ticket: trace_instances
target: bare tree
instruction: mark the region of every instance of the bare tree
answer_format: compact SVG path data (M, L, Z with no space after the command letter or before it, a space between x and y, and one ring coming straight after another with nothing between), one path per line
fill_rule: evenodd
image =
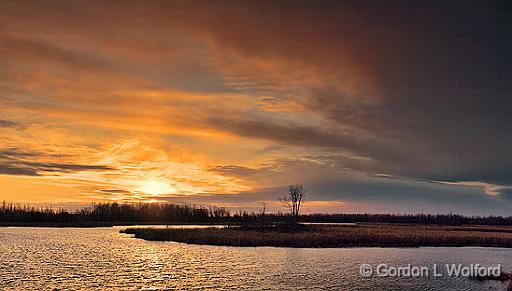
M262 202L262 209L261 216L262 224L265 225L266 207L266 203L264 202Z
M293 218L295 222L297 222L300 211L301 204L306 192L301 184L296 184L288 186L288 191L284 197L280 198L282 204L289 212Z

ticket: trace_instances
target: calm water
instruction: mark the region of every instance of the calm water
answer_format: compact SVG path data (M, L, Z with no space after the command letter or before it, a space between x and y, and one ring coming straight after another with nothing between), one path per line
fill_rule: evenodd
M0 286L5 289L87 289L103 287L125 289L252 289L265 290L301 289L386 290L440 290L505 290L508 283L483 282L462 278L452 278L445 276L438 278L364 278L359 275L359 264L366 263L375 266L381 263L397 266L409 264L431 266L436 263L440 265L450 263L493 265L500 263L506 271L512 271L512 250L493 248L436 248L394 249L371 248L331 249L257 248L243 248L189 245L170 242L151 242L135 239L118 232L120 228L68 229L34 228L0 228Z

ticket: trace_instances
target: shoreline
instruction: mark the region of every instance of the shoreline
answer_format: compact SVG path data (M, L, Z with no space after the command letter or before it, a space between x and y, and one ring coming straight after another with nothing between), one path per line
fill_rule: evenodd
M139 222L125 222L127 223L119 222L114 223L110 222L98 222L76 223L42 223L22 222L8 223L4 222L0 222L0 228L5 227L30 227L53 228L95 228L106 227L139 226L159 226L192 225L210 226L223 225L228 225L224 223L197 223L191 222L189 223L185 222L181 223L177 222L176 223L156 222L147 223Z
M402 248L431 247L489 247L512 248L512 227L502 227L476 226L460 227L413 225L367 224L359 224L352 226L314 226L302 227L297 230L288 230L268 228L246 228L240 227L189 229L170 229L128 228L120 231L121 233L130 234L135 238L151 241L170 241L189 244L244 247L281 247L304 248L336 248L379 247L388 248L397 247Z

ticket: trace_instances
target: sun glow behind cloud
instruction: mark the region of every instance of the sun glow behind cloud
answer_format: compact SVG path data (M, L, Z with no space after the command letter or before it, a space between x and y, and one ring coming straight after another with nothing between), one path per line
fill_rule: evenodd
M157 181L152 180L148 181L140 182L141 186L140 186L139 190L147 194L156 196L164 194L172 194L176 193L176 189L169 186L169 184L163 181Z
M93 154L89 154L86 158L80 156L83 151L76 149L68 154L70 159L85 165L79 166L69 164L57 164L46 156L39 157L35 154L28 153L30 161L15 161L15 163L23 163L41 165L35 171L33 176L26 176L23 180L37 187L38 191L25 192L24 198L18 200L27 200L36 202L51 201L55 202L72 200L79 202L105 200L131 202L156 202L174 198L181 198L195 195L232 194L251 189L243 180L230 176L224 175L208 170L210 166L205 158L198 158L184 150L176 148L166 150L161 148L155 139L143 138L139 139L120 140ZM10 186L4 189L15 191L19 191ZM61 195L51 194L57 190ZM20 155L25 153L14 153Z
M203 161L194 161L193 157L187 157L182 153L177 153L177 157L172 158L172 152L168 153L161 149L155 148L138 140L129 140L112 147L99 155L104 157L98 163L112 165L116 168L116 172L100 172L92 173L94 181L107 183L109 190L104 185L101 189L95 188L95 195L109 199L125 199L138 200L157 199L193 195L230 194L250 189L241 180L233 177L227 177L208 170Z

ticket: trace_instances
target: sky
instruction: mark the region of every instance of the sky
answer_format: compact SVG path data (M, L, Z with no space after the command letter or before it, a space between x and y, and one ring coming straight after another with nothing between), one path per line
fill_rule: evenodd
M280 209L279 199L290 184L301 183L307 191L304 212L355 213L458 213L468 215L512 215L512 3L504 1L93 1L0 1L0 201L79 207L101 201L134 202L178 202L258 211L264 203L274 212Z

